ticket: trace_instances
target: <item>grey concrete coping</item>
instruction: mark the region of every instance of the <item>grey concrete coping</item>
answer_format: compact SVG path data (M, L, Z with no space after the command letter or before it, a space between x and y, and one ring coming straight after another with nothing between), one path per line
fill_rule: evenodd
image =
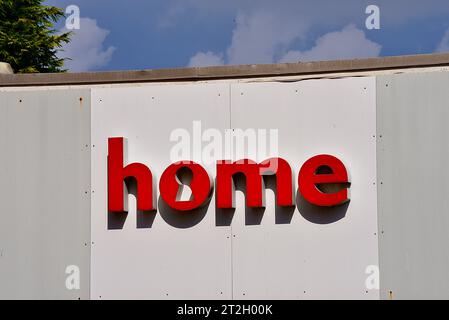
M346 60L269 64L264 64L229 66L200 67L196 68L182 68L102 72L64 73L42 74L15 74L11 75L5 74L0 75L0 87L23 86L74 85L84 85L126 83L163 82L176 81L199 81L219 79L253 78L283 76L307 75L346 72L377 71L382 70L428 67L449 66L449 52L439 54L433 54L402 56Z

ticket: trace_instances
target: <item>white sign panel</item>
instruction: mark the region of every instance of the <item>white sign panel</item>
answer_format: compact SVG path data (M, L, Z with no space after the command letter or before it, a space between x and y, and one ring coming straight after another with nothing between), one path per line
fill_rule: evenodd
M322 208L311 205L300 196L297 197L297 208L293 211L274 207L274 192L267 192L267 206L264 213L245 211L244 198L239 193L233 224L233 278L234 298L273 299L332 299L347 298L354 299L379 298L379 292L366 287L367 277L366 270L370 265L378 266L377 234L375 78L354 78L335 80L314 80L295 83L258 83L236 84L232 86L232 125L239 128L277 128L279 132L279 154L289 161L296 175L304 162L316 154L330 154L336 156L345 164L351 178L350 201L340 207ZM251 221L260 219L260 225L248 225Z
M91 299L133 298L142 299L243 299L379 298L375 283L371 285L367 269L378 266L377 239L375 78L367 77L332 80L314 80L289 83L221 81L209 83L180 83L101 87L92 89L92 231ZM246 197L249 204L245 203L245 179L235 175L235 206L230 209L217 209L227 202L216 198L217 161L248 158L258 163L275 156L286 160L293 170L294 192L294 206L277 206L272 188L273 181L265 177L264 207L253 208L251 201L258 202L253 196ZM123 164L140 163L148 167L153 176L156 211L139 212L135 195L127 195L128 213L108 212L108 142L109 138L124 138ZM192 212L174 210L162 200L159 185L160 179L167 167L179 160L194 161L206 169L213 182L210 201ZM348 191L349 200L334 206L320 207L299 191L298 173L310 159L318 155L332 155L346 167L349 183L338 187ZM186 186L178 191L180 201L193 200L192 191ZM188 184L179 176L177 182Z

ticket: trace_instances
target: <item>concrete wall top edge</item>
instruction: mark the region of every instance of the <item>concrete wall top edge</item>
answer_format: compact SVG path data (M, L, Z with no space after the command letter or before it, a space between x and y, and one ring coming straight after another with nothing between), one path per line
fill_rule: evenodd
M44 86L67 85L84 85L126 83L190 81L198 81L224 79L257 78L283 76L292 76L325 74L334 73L346 73L387 70L449 66L449 52L440 54L435 54L400 56L347 60L268 64L263 64L232 66L222 66L191 68L182 68L124 71L100 72L70 73L38 74L24 74L0 75L0 87Z

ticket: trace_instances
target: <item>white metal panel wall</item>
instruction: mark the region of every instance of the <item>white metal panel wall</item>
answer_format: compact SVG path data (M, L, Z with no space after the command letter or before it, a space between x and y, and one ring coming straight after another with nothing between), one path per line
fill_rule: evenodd
M157 180L170 163L170 149L174 144L169 141L172 130L179 128L191 130L193 121L200 120L204 127L225 130L229 125L229 85L221 83L209 84L190 84L153 85L138 87L92 89L92 190L92 274L91 299L124 298L167 299L184 299L231 298L231 248L229 227L215 227L214 197L207 208L193 215L180 214L159 206L157 215L145 213L138 223L136 216L136 202L133 196L129 197L129 212L123 229L108 230L107 207L107 138L120 136L128 139L128 161L144 163L151 168ZM207 169L215 177L215 168L212 164ZM137 228L139 222L143 228Z
M448 218L444 215L447 208L446 150L447 72L379 77L376 135L376 88L372 77L284 82L217 81L210 83L191 83L94 87L83 90L72 88L2 89L0 95L0 196L2 204L0 231L0 298L88 298L91 293L93 299L110 298L255 298L379 298L379 291L365 288L366 266L378 264L376 190L379 183L380 276L383 298L441 298L448 295L446 268L448 260L446 247ZM300 166L311 156L322 153L334 154L344 162L352 178L351 201L348 206L326 210L314 208L298 198L299 209L292 211L274 208L274 192L267 190L267 209L254 212L244 207L244 195L238 191L236 209L229 224L217 225L214 197L206 210L188 218L159 206L157 215L136 215L134 196L129 197L130 212L121 230L120 219L107 219L107 137L122 136L128 139L128 162L141 162L150 166L157 179L170 162L170 133L177 128L190 129L195 120L202 120L203 129L216 128L224 132L228 128L279 129L279 155L289 161L295 172L295 182ZM65 267L69 265L78 265L81 272L81 290L67 290ZM378 145L378 184L376 180L376 136ZM215 178L215 165L208 165L211 175Z
M0 92L0 293L0 299L89 299L90 259L90 89L78 89L41 90L25 89L17 92ZM66 281L71 274L79 279L79 288L74 281L67 288ZM79 273L74 270L77 266Z
M378 179L380 183L378 197L379 209L381 297L385 299L449 299L449 252L448 248L449 238L449 151L449 122L449 72L435 72L429 73L383 76L377 78L378 87L377 91L378 99L377 113L378 125Z
M376 111L375 77L328 80L314 80L291 83L244 83L232 85L232 128L271 128L279 130L279 155L288 161L296 173L295 180L297 186L297 175L302 164L311 157L320 154L330 154L339 158L345 165L351 177L351 199L348 205L327 209L314 207L298 197L298 205L294 212L279 208L275 209L273 192L267 192L267 206L264 213L245 213L244 196L239 194L232 228L233 238L233 285L236 298L263 299L299 299L322 298L339 299L343 298L366 299L379 298L379 290L368 290L364 284L368 276L365 272L368 265L378 266L376 191ZM261 220L260 225L248 225L256 215Z

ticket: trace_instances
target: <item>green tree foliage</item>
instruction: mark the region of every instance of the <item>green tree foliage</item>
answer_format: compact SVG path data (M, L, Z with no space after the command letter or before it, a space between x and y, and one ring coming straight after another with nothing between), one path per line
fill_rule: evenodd
M57 54L63 44L69 42L71 33L58 33L54 25L60 18L64 17L64 13L62 9L51 6L46 6L42 4L43 0L0 0L0 61L9 62L16 73L57 72L63 72L64 59L58 58Z

